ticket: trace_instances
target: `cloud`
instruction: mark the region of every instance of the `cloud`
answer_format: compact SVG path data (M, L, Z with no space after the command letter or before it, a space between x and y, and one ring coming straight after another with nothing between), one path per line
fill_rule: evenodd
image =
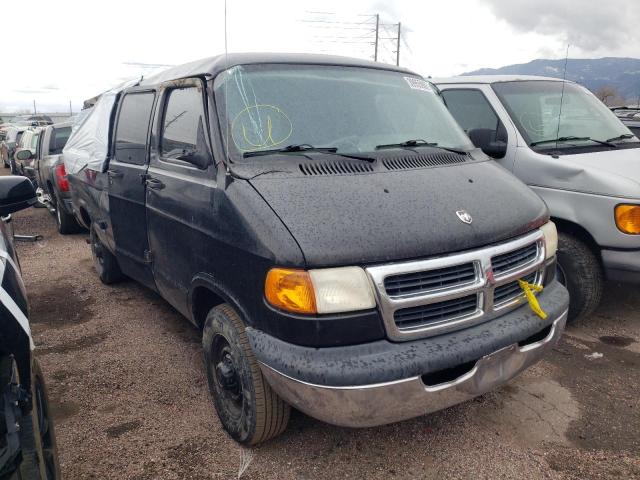
M631 23L640 19L640 0L520 0L457 0L453 2L417 2L413 0L271 0L228 0L228 51L285 51L326 53L367 58L373 57L374 14L379 13L381 23L394 24L402 21L401 65L425 75L446 76L480 68L527 62L541 56L556 58L564 56L567 40L572 42L571 57L586 56L594 52L601 56L638 56L640 29ZM0 108L32 108L34 99L39 111L45 108L66 110L70 99L75 111L83 101L128 79L148 76L168 65L179 64L224 52L224 1L181 0L179 9L169 0L109 0L53 2L49 0L28 0L33 13L28 20L33 31L48 31L52 25L74 25L71 29L56 29L56 44L66 48L63 56L42 54L10 56L11 67L0 74ZM18 22L4 22L3 37L19 40L20 51L42 53L40 37L23 33L24 26ZM395 41L381 39L378 52L380 61L395 63ZM394 28L390 25L380 37L393 37ZM100 16L99 23L86 20ZM308 22L314 18L327 22Z
M553 36L580 49L583 53L593 53L611 50L627 49L631 51L637 50L640 39L640 31L637 26L640 18L640 0L609 0L605 3L601 0L539 0L535 1L527 0L484 0L496 17L505 21L517 30L527 33L531 32L540 34Z

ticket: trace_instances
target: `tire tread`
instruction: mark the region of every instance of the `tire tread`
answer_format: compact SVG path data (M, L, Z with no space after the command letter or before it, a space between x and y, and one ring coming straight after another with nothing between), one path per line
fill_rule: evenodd
M266 381L250 346L245 329L245 325L236 311L228 303L213 307L230 320L238 334L240 347L249 364L255 392L256 425L253 434L244 443L251 445L262 443L282 433L286 428L290 415L290 406L282 400Z
M599 304L603 293L604 277L601 265L597 256L588 245L578 238L568 233L560 232L558 235L559 239L558 260L565 272L567 287L571 295L568 321L572 322L578 319L586 317L593 313Z

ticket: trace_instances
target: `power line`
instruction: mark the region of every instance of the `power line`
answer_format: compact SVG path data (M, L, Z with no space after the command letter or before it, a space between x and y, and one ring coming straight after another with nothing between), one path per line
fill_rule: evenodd
M375 61L380 61L380 53L384 52L385 61L399 65L401 43L407 44L406 39L402 37L401 23L382 23L379 14L361 14L348 17L340 16L334 12L306 11L312 17L301 19L309 28L314 28L318 34L312 37L315 43L322 44L326 43L333 44L340 44L354 46L359 46L373 45L373 55L368 56ZM354 21L354 17L359 17L359 21ZM390 62L391 56L396 57ZM332 53L336 51L323 50Z

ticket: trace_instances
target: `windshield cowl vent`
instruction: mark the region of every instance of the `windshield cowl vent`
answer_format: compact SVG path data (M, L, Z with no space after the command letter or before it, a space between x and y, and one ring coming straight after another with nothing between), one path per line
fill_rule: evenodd
M323 162L305 163L299 165L300 171L305 175L315 176L322 175L345 175L369 173L373 171L373 167L369 164L362 162L357 163L336 161L334 162Z
M386 158L382 160L383 165L389 170L398 170L424 168L463 163L468 159L467 155L461 155L453 153L435 153L437 154L425 155L412 155L392 157Z

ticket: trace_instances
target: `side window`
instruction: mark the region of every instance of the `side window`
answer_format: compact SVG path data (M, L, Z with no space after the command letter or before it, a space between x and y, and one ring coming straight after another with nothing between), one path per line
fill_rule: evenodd
M115 159L120 162L141 165L146 164L146 148L149 125L155 94L154 92L144 92L142 93L129 93L123 98L116 129L115 144Z
M160 154L162 158L181 160L192 164L202 169L206 168L211 162L212 158L206 139L205 129L206 125L202 89L195 87L187 87L183 88L176 88L169 91L167 96L162 124L162 129L160 141Z
M64 147L71 133L71 127L53 128L50 136L49 147L49 154L54 155L61 154Z
M508 135L506 129L482 92L478 90L466 89L449 89L441 92L442 96L450 112L469 137L476 147L480 148L488 155L494 158L501 158L505 156L507 151Z
M470 130L479 128L497 131L500 122L497 116L485 97L483 93L477 90L464 90L452 89L441 92L443 97L449 110L461 127L467 132Z

